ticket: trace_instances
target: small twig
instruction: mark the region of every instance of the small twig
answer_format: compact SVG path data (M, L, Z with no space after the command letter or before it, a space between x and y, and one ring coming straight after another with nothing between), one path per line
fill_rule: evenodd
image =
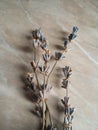
M44 77L43 88L44 86L43 91L43 101L42 99L43 103L43 125L42 130L44 130L45 124L45 107L44 106L45 104L44 101L45 103L44 99L45 101L44 96L45 84L45 80L46 72L44 73Z
M47 122L48 114L48 110L46 108L45 115L45 128L46 128L48 123Z
M68 86L66 89L66 97L68 97Z
M36 64L36 48L34 47L34 43L33 46L34 53L33 56L34 54L33 58Z
M53 127L52 117L51 116L49 108L47 102L45 101L47 111L48 110L50 122L51 127Z
M34 60L36 64L36 48L34 48Z
M39 81L37 75L36 71L35 70L35 75L37 82L38 88L40 89Z
M57 59L53 66L47 78L46 84L47 86L48 82L49 78L55 67L57 63Z

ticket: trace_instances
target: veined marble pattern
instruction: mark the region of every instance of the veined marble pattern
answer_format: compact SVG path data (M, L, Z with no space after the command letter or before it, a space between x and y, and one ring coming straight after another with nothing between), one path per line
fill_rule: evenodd
M24 86L23 79L27 72L31 70L29 62L33 59L32 44L28 37L32 29L41 27L44 34L49 42L49 48L53 51L58 50L62 49L56 46L63 46L64 40L66 33L71 32L73 26L79 26L78 38L75 39L70 46L70 50L66 54L66 59L58 63L57 68L61 66L68 65L72 67L73 73L72 77L70 79L69 92L71 105L75 106L76 110L74 114L73 127L74 130L98 130L98 0L0 0L0 130L35 130L39 129L40 119L31 112L34 106L34 104L27 99L24 92L23 87ZM63 129L62 128L63 116L63 112L58 109L58 105L60 105L60 100L65 94L62 88L58 85L60 81L59 77L55 75L59 72L55 69L53 76L51 80L54 86L49 101L51 112L54 118L54 122L57 123L59 130Z

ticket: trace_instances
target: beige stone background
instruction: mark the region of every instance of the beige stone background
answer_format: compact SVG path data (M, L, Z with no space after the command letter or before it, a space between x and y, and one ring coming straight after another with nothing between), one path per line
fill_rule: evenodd
M72 77L70 79L69 92L70 100L70 104L75 107L76 110L74 114L73 126L73 130L98 130L98 0L0 0L0 130L38 130L40 123L40 119L32 113L32 109L34 108L34 104L27 98L26 93L23 88L24 84L23 79L27 72L31 70L30 61L33 59L32 44L30 40L31 30L37 28L41 27L44 34L49 42L49 47L53 52L56 50L63 51L63 45L66 34L71 32L73 26L79 26L78 38L73 41L70 46L70 50L66 54L66 59L59 62L50 80L52 85L54 86L49 99L49 104L53 118L54 122L58 126L59 130L62 130L63 115L62 106L59 100L64 97L65 93L63 89L60 86L61 80L63 76L60 67L62 68L64 65L68 65L72 67L73 73Z

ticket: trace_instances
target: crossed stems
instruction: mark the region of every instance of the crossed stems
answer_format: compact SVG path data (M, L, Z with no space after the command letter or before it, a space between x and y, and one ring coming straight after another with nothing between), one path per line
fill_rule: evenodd
M44 85L46 85L45 81L46 75L46 71L45 71L44 75L44 79L43 88L44 86L43 91L43 96L42 100L43 110L43 123L42 130L44 130L46 126L47 120L47 111L49 114L50 125L53 126L53 124L50 112L47 102L47 100L45 98L45 87L48 87ZM45 107L46 105L46 109L45 111Z
M44 86L43 91L43 96L42 101L43 111L42 109L43 113L43 121L42 130L44 130L46 126L47 118L46 120L46 115L47 113L46 112L50 113L49 114L50 125L53 126L53 124L50 112L48 105L45 98L45 92L44 94L45 88L46 87L47 87L50 76L52 73L56 65L58 60L56 60L50 72L47 77L47 81L46 78L46 72L44 72L44 79L43 88ZM38 78L36 71L36 69L33 69L33 70L35 74L36 79L39 90L40 88L40 86ZM36 49L33 45L34 51L34 60L36 64ZM36 68L37 68L40 60L37 62ZM66 97L68 94L68 88L66 91ZM47 66L47 64L45 61L44 65ZM45 107L46 105L46 109L45 111ZM63 54L65 51L62 53ZM45 82L46 82L46 83L45 84Z

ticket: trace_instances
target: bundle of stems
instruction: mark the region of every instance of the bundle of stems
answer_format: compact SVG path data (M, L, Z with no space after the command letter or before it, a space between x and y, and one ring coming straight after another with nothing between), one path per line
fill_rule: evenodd
M31 63L31 65L33 69L33 74L31 74L26 77L28 77L29 87L30 88L32 88L33 94L32 92L33 96L32 94L33 98L35 95L36 99L36 102L40 104L42 104L41 110L42 109L40 112L42 113L42 122L43 122L42 126L42 130L53 129L53 123L49 107L48 106L48 102L47 104L48 98L48 94L50 91L52 87L51 86L50 87L48 82L51 75L56 65L58 60L61 58L62 54L58 52L57 51L54 57L55 57L55 62L53 66L50 70L50 72L48 72L49 68L48 63L49 65L49 61L50 61L52 56L48 48L48 44L46 39L43 35L41 31L41 29L35 29L37 30L33 30L32 34L33 38L32 36L33 42L34 58L32 59L34 59ZM37 51L35 50L39 49L40 48L42 49L42 53L41 57L43 57L44 64L41 66L39 66L39 62L41 61L37 61ZM39 79L37 71L38 72L39 70L40 72L43 76L43 84L40 84ZM36 80L36 84L37 83L35 86L34 79L33 77L34 75ZM47 123L47 118L49 118L49 123ZM38 111L39 110L41 109L37 109L37 113ZM33 75L32 77L31 75L32 75Z
M33 60L31 63L31 64L33 71L32 73L28 73L27 76L27 85L29 90L32 91L32 97L33 101L34 101L38 104L37 106L36 113L37 113L41 116L42 122L42 130L56 130L53 123L51 113L48 104L48 96L52 88L49 84L49 79L53 71L57 64L60 59L64 58L64 54L66 49L66 45L64 44L65 49L64 52L55 52L55 54L54 56L51 54L49 49L48 48L48 43L41 30L41 28L40 28L32 31L32 37L33 49L34 55ZM64 106L65 114L64 119L64 123L63 130L72 130L72 122L73 116L72 114L74 110L74 108L71 108L69 104L68 103L69 98L68 95L68 89L69 77L71 76L72 72L71 68L69 66L65 66L65 68L63 68L64 76L64 78L62 84L62 89L63 87L66 91L66 96L64 97L64 101L62 98L61 100ZM75 34L78 30L78 28L74 26L72 34L69 36L68 41L70 41L75 38ZM50 61L52 57L54 57L54 63L51 69L50 69L49 65L49 61ZM38 72L40 72L42 74L43 78L43 83L41 84L39 78ZM41 51L41 55L38 61L37 56L37 49L38 51L43 50ZM40 66L40 61L42 61L42 58L44 62L42 66ZM36 78L36 83L35 81ZM49 119L49 123L48 121Z

